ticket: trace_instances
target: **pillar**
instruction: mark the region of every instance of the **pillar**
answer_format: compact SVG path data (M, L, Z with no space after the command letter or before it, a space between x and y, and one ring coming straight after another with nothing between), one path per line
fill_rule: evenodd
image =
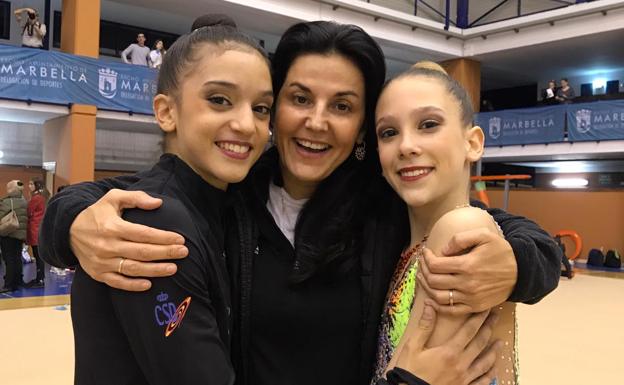
M464 58L460 58L442 62L440 63L445 69L451 77L458 81L466 90L471 99L474 111L479 113L480 109L480 86L481 82L480 63L474 60Z
M92 181L94 177L95 161L95 144L96 116L97 110L95 106L74 104L70 107L69 115L49 120L44 123L43 136L43 162L56 162L54 190L61 185L71 184L86 181ZM99 52L100 0L63 0L62 4L61 51L72 54L98 58Z

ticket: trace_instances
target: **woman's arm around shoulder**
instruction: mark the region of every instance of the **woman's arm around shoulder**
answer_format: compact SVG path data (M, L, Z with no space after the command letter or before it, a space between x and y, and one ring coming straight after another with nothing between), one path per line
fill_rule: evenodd
M489 213L500 226L503 231L505 238L511 246L517 262L517 282L508 300L512 302L522 302L528 304L533 304L538 302L557 287L559 281L562 256L562 251L551 236L536 223L524 217L511 214L499 209L487 209Z
M214 291L219 286L209 281L209 271L214 268L209 261L219 257L202 241L202 237L185 207L175 199L163 197L163 204L158 210L146 210L134 209L126 211L124 218L135 223L184 234L189 252L188 258L177 261L178 271L174 276L154 279L152 288L144 292L128 292L109 288L113 305L137 360L150 384L233 384L234 376L228 344L230 330L227 310L224 306L221 293Z

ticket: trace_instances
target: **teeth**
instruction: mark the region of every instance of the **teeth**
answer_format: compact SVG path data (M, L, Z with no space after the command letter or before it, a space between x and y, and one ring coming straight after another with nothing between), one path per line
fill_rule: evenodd
M297 143L305 147L315 150L324 150L329 148L329 144L323 144L315 143L305 140L297 140Z
M250 147L251 146L241 145L230 143L219 142L218 145L221 148L227 151L233 152L236 153L245 153L249 151Z
M428 171L425 169L420 169L416 170L413 170L400 172L401 176L408 177L413 177L425 174Z

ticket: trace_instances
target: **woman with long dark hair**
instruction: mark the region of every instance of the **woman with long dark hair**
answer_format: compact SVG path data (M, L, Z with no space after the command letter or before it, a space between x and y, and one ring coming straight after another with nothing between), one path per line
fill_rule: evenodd
M273 147L265 153L242 184L229 188L237 204L228 218L226 252L232 280L235 322L233 351L239 382L247 384L370 383L376 347L378 325L390 278L399 254L409 240L409 224L404 204L381 178L374 133L374 108L385 78L385 62L379 45L358 26L321 21L296 24L285 32L273 58L273 84L276 100L273 122ZM70 187L54 199L44 221L44 238L48 240L45 254L49 262L59 265L80 263L91 276L112 286L132 290L149 290L150 281L132 278L174 274L176 265L144 263L148 260L178 258L184 255L181 236L129 224L119 219L118 210L140 204L156 206L160 203L140 193L125 193L112 188L126 188L134 179L124 177ZM503 227L524 228L507 241L482 232L460 236L447 252L452 255L474 246L468 254L442 260L493 260L488 271L461 267L463 271L446 271L468 277L453 288L461 300L452 307L444 303L440 311L455 311L467 307L479 312L501 297L528 302L537 301L555 287L558 277L558 249L541 229L530 221L495 210L491 211ZM474 358L449 369L440 360L424 363L425 369L457 375L461 383L468 383L482 375L469 370ZM126 257L123 274L116 270L121 256ZM463 281L475 283L474 289L465 288ZM446 290L432 283L431 290Z

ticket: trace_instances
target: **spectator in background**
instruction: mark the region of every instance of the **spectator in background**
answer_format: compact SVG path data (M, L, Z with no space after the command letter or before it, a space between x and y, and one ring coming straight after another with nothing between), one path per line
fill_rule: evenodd
M31 197L27 207L28 221L26 239L26 243L32 248L34 257L36 261L36 278L25 285L31 288L39 288L44 286L45 272L44 273L45 265L38 252L38 241L39 227L45 212L45 207L50 194L45 187L43 181L39 178L33 178L29 183L29 188Z
M0 237L0 248L6 265L4 283L4 288L0 289L0 293L3 293L17 290L19 286L23 285L22 271L23 269L21 255L23 242L26 238L27 220L27 203L22 194L23 188L23 183L18 180L11 180L7 185L7 196L0 200L0 219L14 210L19 222L19 228L10 233L5 236Z
M144 33L139 33L137 36L137 43L133 43L124 50L121 55L122 59L125 63L130 64L146 66L147 68L150 54L150 49L145 45L146 39Z
M568 78L562 78L560 82L560 87L557 91L556 95L556 100L560 103L567 104L572 103L572 99L575 97L575 93L572 87L569 86Z
M150 52L149 56L150 62L150 67L153 68L159 69L162 63L163 58L167 51L164 49L164 45L163 41L159 39L154 43L154 49Z
M556 99L558 90L555 80L550 80L548 83L548 87L543 90L542 93L542 103L545 104L555 104L559 101Z
M38 18L38 12L32 8L21 8L13 11L17 21L21 23L23 13L27 12L27 17L22 28L22 47L43 49L43 40L47 32L45 24L41 23Z

